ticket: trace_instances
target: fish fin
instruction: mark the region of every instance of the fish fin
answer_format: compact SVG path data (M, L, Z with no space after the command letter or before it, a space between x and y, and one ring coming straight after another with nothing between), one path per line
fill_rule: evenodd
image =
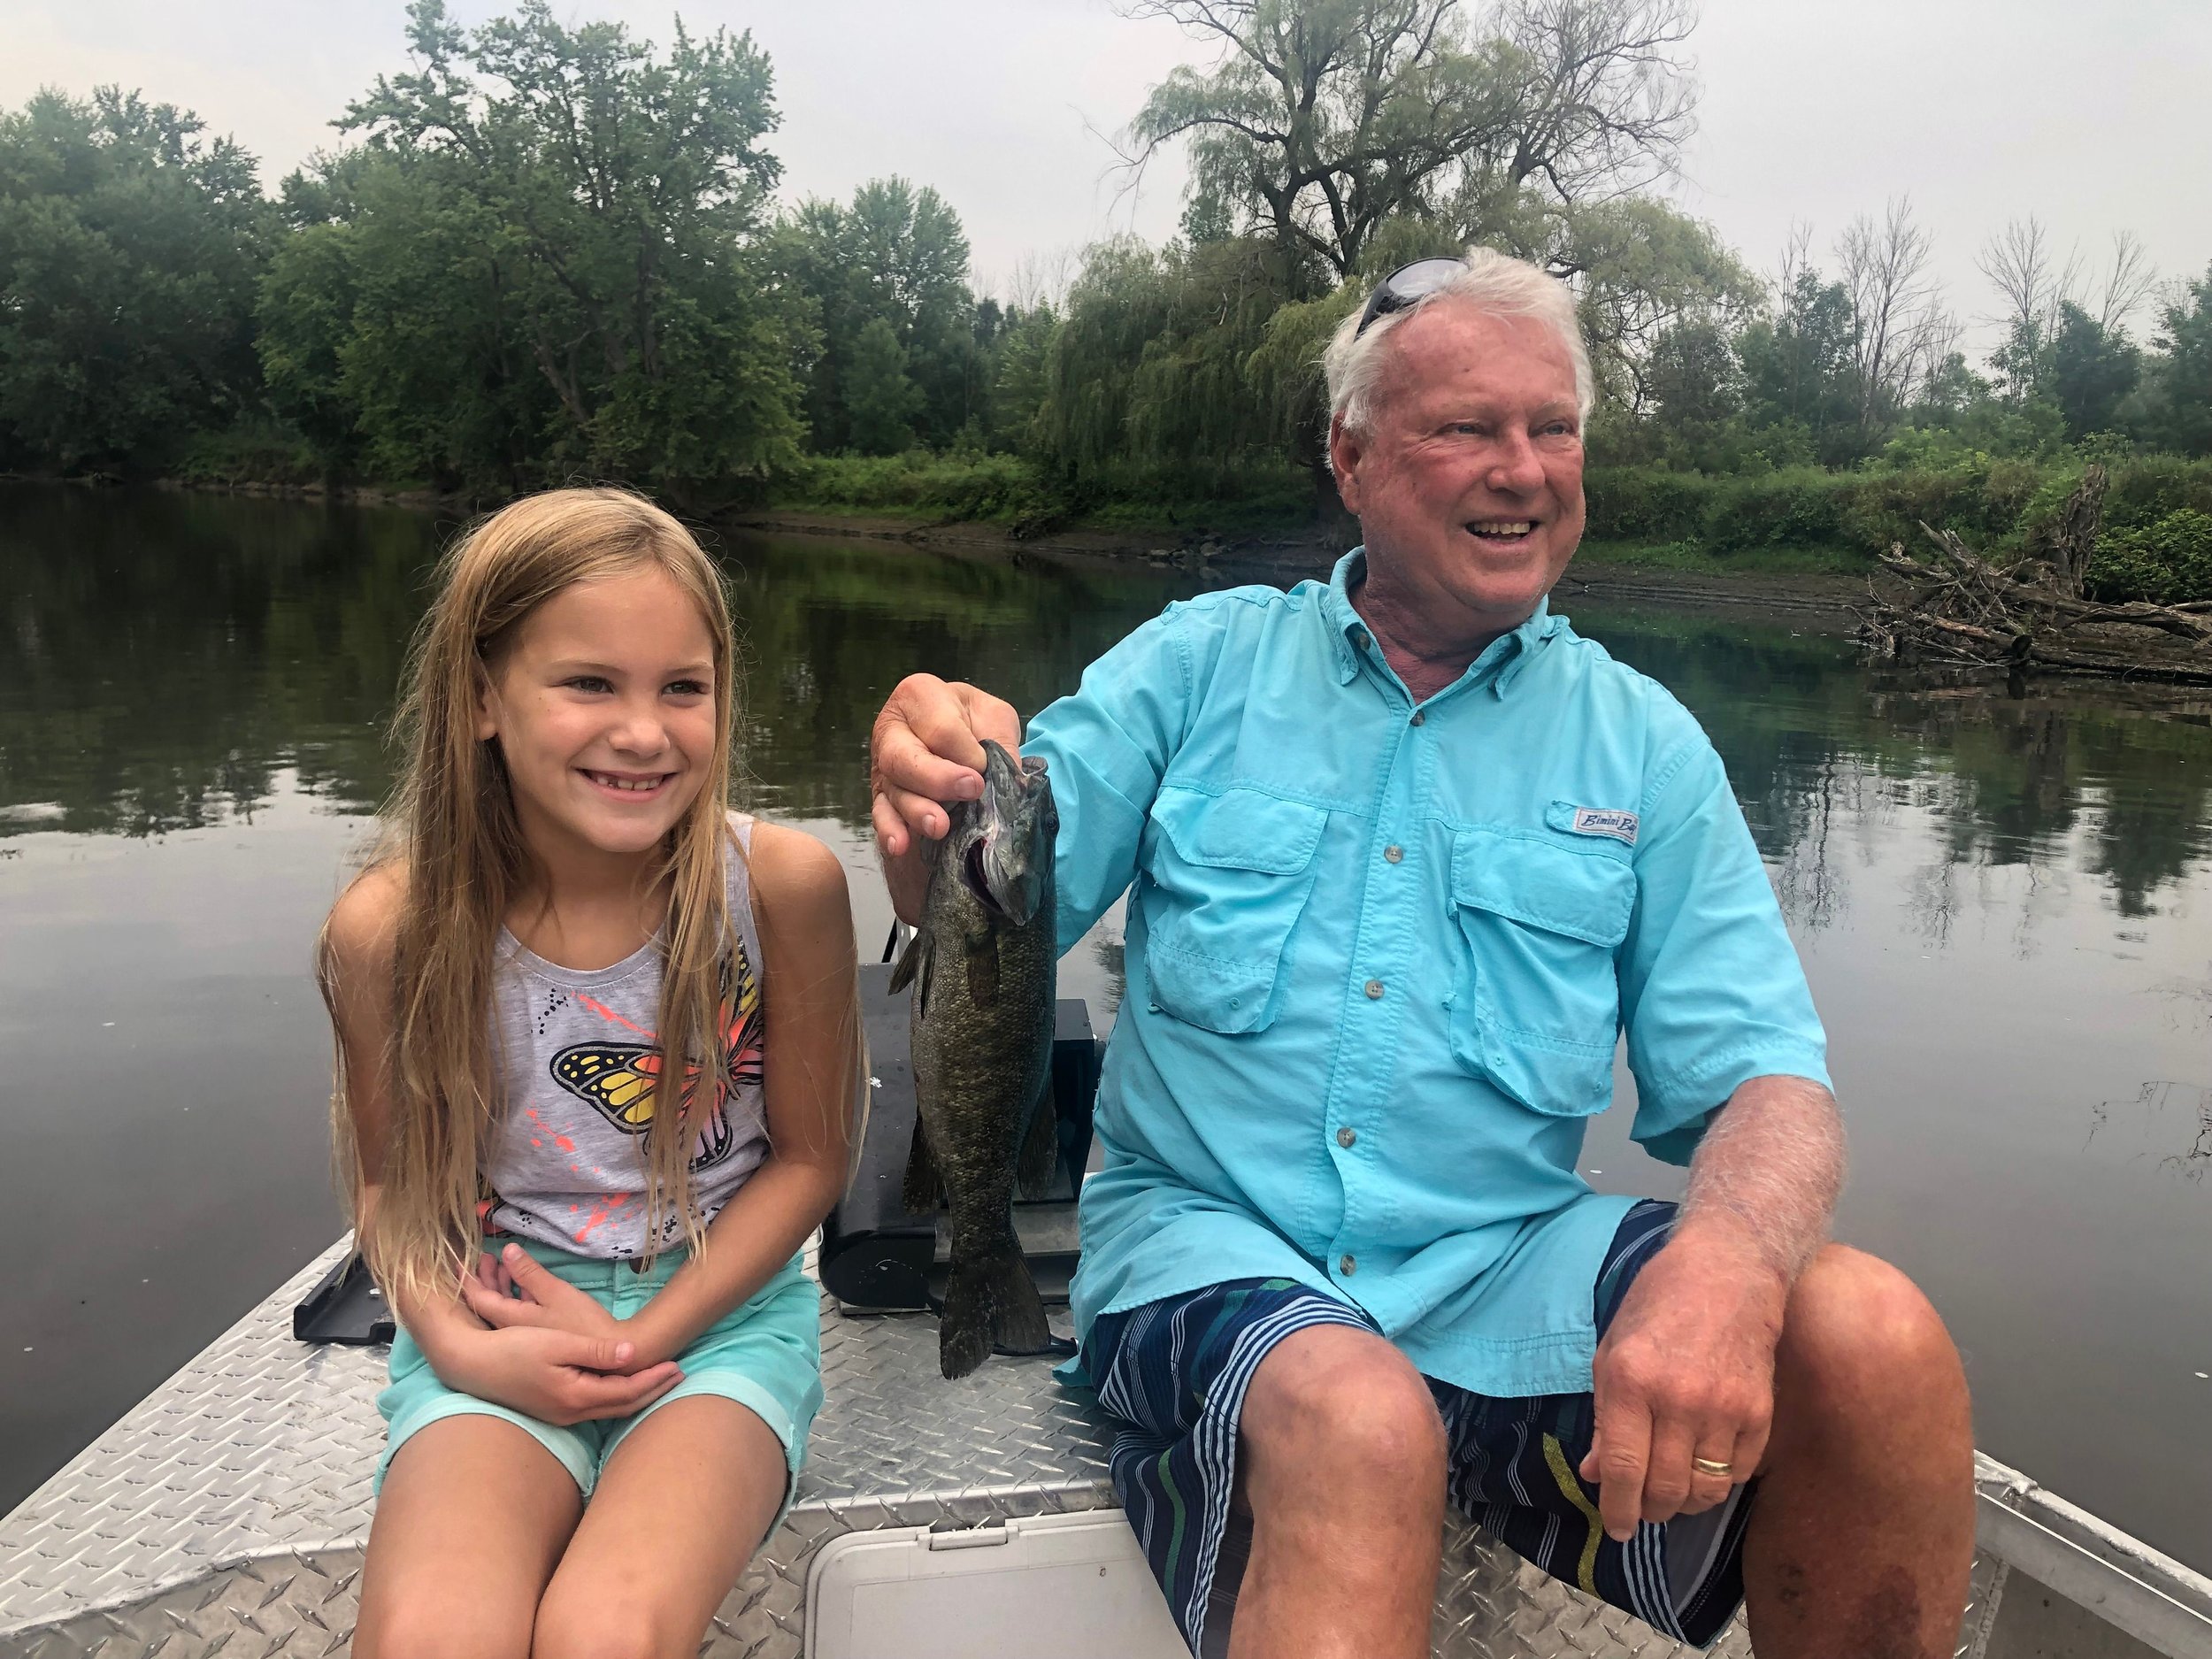
M941 1320L941 1371L948 1380L964 1377L977 1369L995 1348L1011 1354L1033 1354L1049 1350L1053 1340L1041 1298L1018 1242L1010 1234L979 1256L953 1263Z
M998 1001L1000 977L997 933L987 929L979 943L965 956L970 1000L979 1009L995 1007Z
M925 1125L918 1111L909 1159L902 1183L902 1205L910 1215L931 1215L939 1210L943 1203L944 1184L927 1141Z
M1047 1195L1057 1169L1059 1148L1051 1075L1048 1070L1044 1086L1032 1112L1028 1131L1020 1155L1017 1177L1020 1197L1036 1201Z
M918 931L901 954L888 983L888 989L895 993L912 985L916 987L916 1010L918 1015L924 1011L933 953L927 932Z

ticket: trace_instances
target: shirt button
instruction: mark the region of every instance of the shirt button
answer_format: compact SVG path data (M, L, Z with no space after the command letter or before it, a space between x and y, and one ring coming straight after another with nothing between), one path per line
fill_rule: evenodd
M1356 627L1351 631L1351 637L1355 644L1362 649L1366 649L1371 642L1370 636L1364 629Z
M1349 1277L1356 1271L1356 1257L1348 1252L1340 1256L1339 1263L1340 1274Z
M1383 856L1387 863L1396 864L1402 861L1403 855L1402 847L1393 843L1385 849Z
M1365 983L1364 989L1365 995L1371 1000L1379 1000L1385 995L1385 987L1382 981L1371 979Z
M1417 726L1422 726L1425 722L1425 715L1423 711L1417 709L1412 713L1410 718L1410 725Z
M1337 1143L1340 1148L1347 1148L1353 1147L1357 1139L1356 1132L1349 1126L1340 1128L1336 1135Z

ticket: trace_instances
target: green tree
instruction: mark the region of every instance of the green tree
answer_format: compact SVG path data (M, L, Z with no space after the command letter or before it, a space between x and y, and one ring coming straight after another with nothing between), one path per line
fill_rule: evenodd
M360 411L346 383L342 356L359 300L355 276L356 254L349 226L311 222L301 226L280 242L262 282L257 309L257 348L272 406L307 439L333 480L354 471L360 449Z
M315 443L328 471L341 474L357 464L378 479L512 493L561 477L548 463L576 442L553 388L536 365L518 290L527 281L525 250L463 176L386 147L366 147L328 160L285 181L285 200L297 228L278 254L263 285L260 344L273 404Z
M1825 282L1816 270L1796 268L1777 296L1770 315L1749 324L1740 337L1737 347L1745 373L1747 419L1752 427L1803 445L1805 454L1788 458L1833 460L1850 458L1856 437L1858 406L1852 379L1855 337L1850 296L1842 284Z
M898 453L910 446L915 436L910 421L922 408L924 397L908 373L908 356L888 319L876 316L861 326L851 345L846 402L850 426L851 447L866 455Z
M442 0L413 0L408 30L414 70L380 80L342 120L388 164L364 168L353 191L324 192L352 241L350 271L359 296L334 360L375 448L388 457L412 453L471 477L503 479L519 449L537 479L586 473L639 480L684 495L766 473L795 455L800 429L795 357L809 343L803 315L770 282L762 235L780 165L760 145L775 123L770 63L745 35L694 38L680 26L665 56L611 23L564 27L543 0L467 32L450 21ZM413 403L438 383L476 406L462 427ZM465 355L425 363L420 354L440 344Z
M783 227L781 264L818 309L823 344L810 368L805 403L814 448L826 451L870 447L888 430L879 424L867 442L858 435L856 376L862 337L877 320L888 326L919 400L898 419L919 423L919 435L934 445L947 444L972 421L987 429L990 377L975 334L977 308L967 284L969 246L958 217L936 190L893 177L864 183L849 207L812 198L801 205ZM872 398L879 396L884 357L879 342L872 348Z
M48 90L0 119L0 463L50 471L157 469L193 428L226 425L255 407L260 392L250 331L255 288L274 225L257 184L255 159L227 138L208 139L197 117L107 86L83 103Z
M1039 442L1039 422L1049 392L1052 355L1061 319L1050 303L1036 303L1025 308L1011 304L992 322L984 342L990 374L989 411L986 432L993 449L1034 455Z
M2025 316L2010 319L1998 345L1990 352L1989 365L1996 373L1995 393L2007 403L2017 409L2032 402L2046 401L2050 374L2050 332L2041 317Z
M2090 433L2116 430L2121 404L2136 388L2141 374L2141 354L2120 326L2108 326L2070 300L2061 303L2058 326L2050 342L2048 356L2048 388L2063 418L2068 438L2077 440Z
M2160 443L2187 455L2212 455L2212 267L2203 278L2185 283L2177 295L2161 309L2160 328L2154 342L2159 356L2154 361L2153 432Z

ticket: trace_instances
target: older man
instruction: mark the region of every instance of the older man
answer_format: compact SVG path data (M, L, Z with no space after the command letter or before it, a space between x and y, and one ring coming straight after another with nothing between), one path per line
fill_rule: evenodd
M1087 1377L1129 1427L1114 1457L1115 1483L1194 1650L1245 1655L1412 1655L1425 1652L1447 1498L1531 1561L1684 1640L1709 1642L1747 1596L1761 1655L1930 1659L1953 1651L1972 1548L1971 1434L1960 1362L1936 1314L1894 1269L1824 1240L1844 1162L1818 1021L1755 851L1710 742L1669 694L1574 634L1546 601L1578 544L1590 372L1566 291L1535 268L1479 249L1395 273L1329 348L1332 463L1365 539L1324 584L1233 589L1173 606L1112 649L1027 731L1056 787L1063 949L1128 888L1127 994L1108 1056L1097 1118L1105 1163L1082 1197L1084 1259L1072 1297ZM1016 743L1015 712L980 690L918 676L901 684L876 725L876 828L897 908L915 916L944 803L979 792L979 737ZM1594 1194L1576 1171L1586 1122L1606 1107L1623 1031L1644 1148L1691 1168L1680 1207Z

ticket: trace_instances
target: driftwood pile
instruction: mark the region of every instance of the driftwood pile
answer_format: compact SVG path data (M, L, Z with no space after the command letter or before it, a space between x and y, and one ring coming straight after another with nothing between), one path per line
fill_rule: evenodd
M1905 583L1902 592L1870 577L1868 603L1857 611L1859 639L1871 658L1905 665L2000 672L2017 679L2037 670L2212 684L2212 600L2168 606L2142 602L2102 604L2082 597L2088 559L2100 528L2106 476L2103 468L2092 465L2055 525L2043 554L2000 564L1972 552L1955 533L1922 525L1933 553L1916 558L1898 541L1878 556L1884 567ZM2167 636L2154 645L2145 632Z

